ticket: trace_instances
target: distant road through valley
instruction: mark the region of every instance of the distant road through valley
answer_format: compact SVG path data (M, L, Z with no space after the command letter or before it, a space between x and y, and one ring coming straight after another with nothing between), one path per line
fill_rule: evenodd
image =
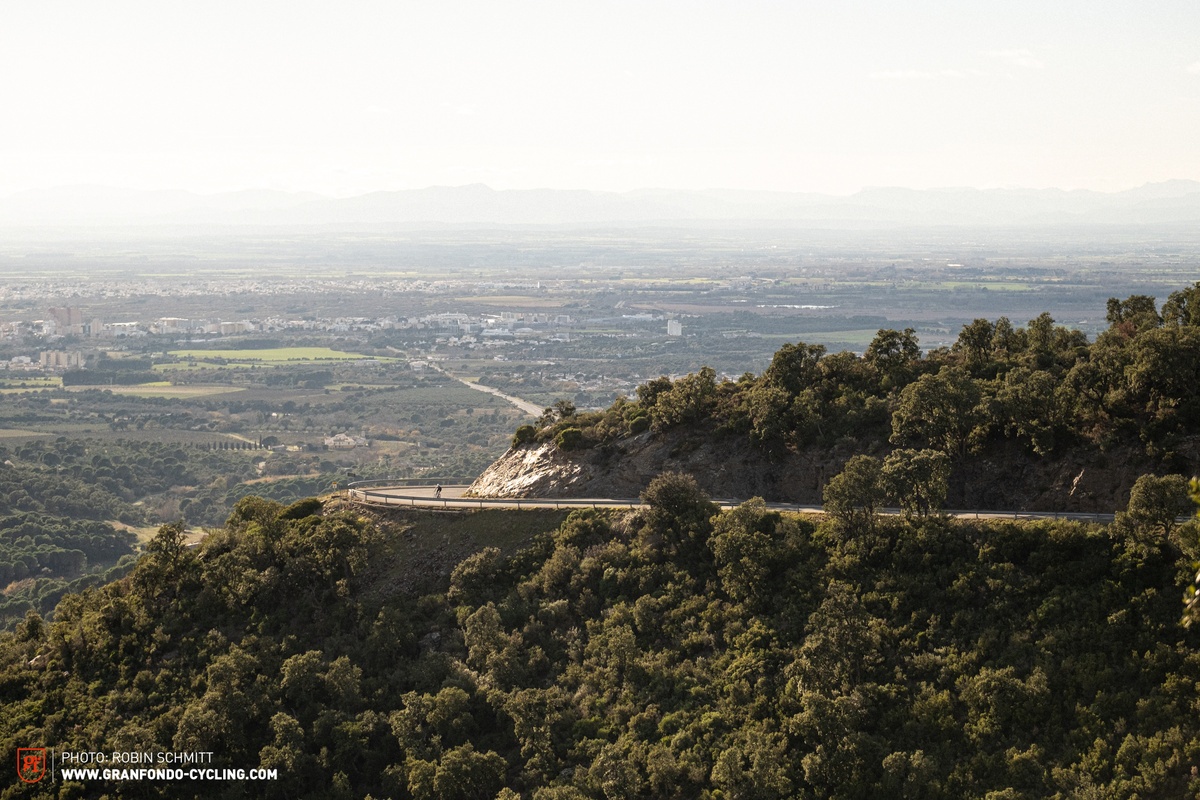
M451 375L450 377L454 378L462 383L469 388L479 391L491 394L505 400L531 416L538 417L543 413L544 409L531 402L506 394L496 388L468 381Z
M484 385L455 376L436 364L429 364L432 368L472 389L494 395L510 403L522 411L534 417L539 417L545 409L531 402L505 393L496 388Z

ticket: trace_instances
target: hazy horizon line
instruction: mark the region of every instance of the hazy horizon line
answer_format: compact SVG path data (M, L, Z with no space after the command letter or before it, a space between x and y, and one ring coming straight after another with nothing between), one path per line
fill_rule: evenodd
M378 194L426 191L436 189L464 189L478 187L499 193L512 192L578 192L620 195L651 192L707 193L715 192L792 195L816 195L834 198L847 198L871 190L899 190L917 192L971 191L983 192L1008 191L1083 193L1114 195L1147 187L1178 183L1193 183L1200 189L1200 179L1175 177L1158 180L1148 180L1119 189L1096 189L1083 187L1037 186L1017 184L995 185L942 185L921 187L898 184L865 184L852 191L845 192L799 189L750 188L727 186L713 186L698 188L647 185L629 189L603 189L574 186L495 187L485 181L470 181L462 183L441 183L395 188L378 188L345 193L306 188L282 188L266 186L252 186L215 190L200 189L177 186L166 186L150 188L94 182L66 183L16 189L0 190L0 200L13 198L22 195L84 190L99 190L140 194L179 193L205 197L258 192L292 195L312 195L327 199L346 199Z

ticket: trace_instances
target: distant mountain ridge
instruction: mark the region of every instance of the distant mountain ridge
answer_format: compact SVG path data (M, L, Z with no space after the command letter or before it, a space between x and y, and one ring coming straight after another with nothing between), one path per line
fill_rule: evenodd
M888 187L868 188L847 196L793 192L645 189L626 192L545 189L495 190L483 184L370 193L347 198L332 198L313 193L254 190L205 195L182 191L145 191L88 186L25 191L0 199L0 227L35 226L188 225L332 226L441 224L454 225L562 225L764 223L786 226L833 228L932 226L1142 225L1200 223L1200 181L1170 180L1110 194L1088 190L951 188L920 190Z

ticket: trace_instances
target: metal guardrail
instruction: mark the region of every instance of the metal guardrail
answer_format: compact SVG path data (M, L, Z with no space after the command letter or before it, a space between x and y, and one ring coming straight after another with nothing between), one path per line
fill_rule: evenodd
M350 485L348 494L350 500L370 505L439 508L445 510L463 510L493 508L515 508L519 510L538 508L628 508L633 509L646 506L640 499L616 498L480 498L456 497L447 498L397 494L366 488L365 484L397 485L376 481L362 481ZM1023 511L947 509L941 513L957 518L1030 520L1059 519L1107 524L1114 520L1115 514L1053 511L1047 512ZM767 503L768 510L815 514L824 513L823 507L783 503ZM744 501L727 498L713 500L722 508L732 508ZM469 484L441 483L443 489L465 489ZM900 515L900 508L881 508L878 512L888 515ZM434 482L407 485L433 486Z
M393 494L364 488L350 487L348 492L349 500L369 505L412 507L429 507L447 510L481 510L488 507L499 508L515 508L519 510L538 508L635 508L644 505L640 500L551 498L502 498L436 497ZM464 489L470 484L442 484L443 489Z
M1112 523L1116 515L1111 513L1085 512L1048 511L1042 512L1032 511L974 510L948 509L942 512L955 518L996 519L1011 519L1015 520L1026 519L1034 520L1049 519L1060 519L1076 521L1087 521L1106 524ZM898 508L894 513L899 513ZM888 512L894 511L888 508Z

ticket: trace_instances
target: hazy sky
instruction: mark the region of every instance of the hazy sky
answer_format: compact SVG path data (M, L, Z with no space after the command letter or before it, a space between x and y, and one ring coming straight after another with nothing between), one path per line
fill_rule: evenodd
M1200 3L1195 0L944 2L861 0L765 2L463 1L130 2L123 0L2 0L0 18L0 192L82 183L209 192L247 188L306 190L337 194L482 182L497 188L732 188L849 193L865 186L1030 186L1115 190L1171 178L1200 179Z

